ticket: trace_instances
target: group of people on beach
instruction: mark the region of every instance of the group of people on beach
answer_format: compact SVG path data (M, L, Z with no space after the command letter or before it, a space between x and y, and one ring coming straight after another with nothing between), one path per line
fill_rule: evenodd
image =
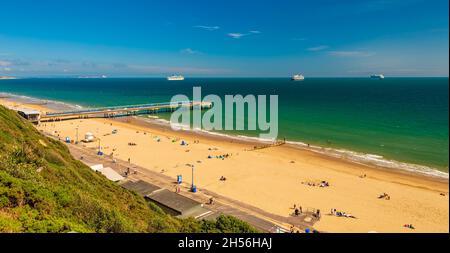
M388 193L384 193L380 195L379 195L378 199L381 199L390 200L390 195L386 194Z
M296 205L295 203L293 207L294 211L294 216L300 216L303 212L303 210L301 206L296 207L298 206Z
M297 206L295 203L293 207L294 211L293 216L297 217L302 215L303 214L304 214L303 208L301 206ZM312 212L309 212L314 218L319 219L321 218L321 213L320 209L316 209L316 210L311 213Z
M340 217L351 218L356 219L356 217L352 215L342 211L338 211L335 209L331 209L330 214L335 216Z
M300 230L293 225L291 225L290 229L290 233L300 233Z
M130 175L132 174L136 175L137 173L137 171L131 171L131 170L128 166L126 170L124 173L124 177L126 178Z
M411 229L415 229L415 227L411 224L405 224L404 227L407 228Z
M223 160L230 157L231 155L227 153L227 154L215 156L208 155L208 159L216 158L217 159L221 159Z
M321 188L329 187L330 185L331 184L327 181L323 181L325 180L322 181L318 183L312 182L302 182L302 184L309 186L315 187L317 186Z

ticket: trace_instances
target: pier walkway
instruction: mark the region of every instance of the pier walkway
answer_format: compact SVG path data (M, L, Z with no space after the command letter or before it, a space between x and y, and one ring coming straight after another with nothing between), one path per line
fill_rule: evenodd
M213 104L209 102L181 101L174 103L169 102L165 103L158 103L135 105L118 106L87 109L82 109L78 110L57 112L49 112L45 114L41 115L40 120L41 122L55 121L71 119L86 118L96 117L111 118L125 116L145 114L152 114L160 112L170 112L175 110L181 107L186 107L191 109L196 106L200 106L202 108L210 108Z

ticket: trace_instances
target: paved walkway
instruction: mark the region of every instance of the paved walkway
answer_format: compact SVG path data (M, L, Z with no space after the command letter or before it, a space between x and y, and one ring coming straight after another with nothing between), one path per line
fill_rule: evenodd
M198 189L197 193L190 192L190 185L186 183L181 185L181 190L180 194L205 204L205 206L215 212L233 216L247 222L258 229L267 232L276 232L279 227L288 230L291 224L302 230L311 229L316 219L308 219L309 215L305 215L298 217L285 217L269 213L256 207L229 198L204 189ZM87 164L102 164L106 167L110 167L123 176L129 167L132 173L127 178L134 181L141 180L145 181L166 189L175 191L176 183L176 179L168 176L162 173L158 173L142 167L134 165L122 160L118 160L114 163L110 157L106 156L97 156L95 150L80 146L82 145L67 144L72 155L77 159L81 160ZM214 199L214 204L209 206L208 202L212 196Z

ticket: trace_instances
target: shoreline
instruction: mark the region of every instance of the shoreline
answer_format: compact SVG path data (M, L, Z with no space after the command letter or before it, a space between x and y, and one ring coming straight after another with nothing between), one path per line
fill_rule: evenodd
M330 158L341 159L349 162L373 168L408 174L409 173L416 175L438 179L449 180L449 173L425 165L411 164L393 160L387 160L380 156L371 154L361 153L355 151L340 149L327 148L319 146L311 145L298 141L292 141L286 140L285 146L288 146L295 149L310 151ZM180 130L183 132L190 133L194 135L205 136L212 138L216 138L219 140L247 143L257 146L271 144L272 142L249 136L235 135L225 134L212 131L196 130L189 129L191 130ZM151 118L136 117L136 125L140 121L147 123L152 127L159 126L168 130L172 131L168 121L157 118ZM368 159L364 159L367 157L371 157Z
M203 141L227 143L233 145L239 145L243 148L251 151L252 147L260 145L265 143L256 140L248 139L234 138L234 136L212 134L208 132L202 132L189 130L175 131L168 125L157 122L151 122L135 117L128 118L104 119L98 119L96 120L118 123L124 126L132 127L134 129L143 131L148 130L169 136L175 135L181 137L198 139ZM266 148L269 149L274 148L289 152L299 152L306 153L322 158L346 163L350 165L363 166L365 171L378 171L389 175L384 179L392 178L392 176L399 175L406 177L410 180L420 182L432 181L432 182L448 184L450 179L432 175L398 169L394 170L388 168L360 163L343 158L335 157L310 149L287 143L286 145ZM346 172L355 172L353 174L360 176L360 173L348 169Z
M407 163L395 160L390 160L378 155L337 148L329 148L313 145L309 145L301 141L296 141L286 140L286 145L295 149L304 150L317 153L325 156L331 158L341 159L349 162L376 169L397 172L403 174L410 174L432 178L438 181L448 181L450 177L448 172L425 165ZM10 93L0 92L0 104L7 102L14 104L22 104L30 106L34 109L41 111L45 111L49 112L56 111L75 110L83 108L82 106L75 104L52 100L48 100L22 95ZM256 137L229 134L210 131L189 129L181 131L202 136L202 135L226 141L231 140L238 142L249 143L256 146L270 144L270 141L262 140ZM150 127L160 126L172 131L168 121L155 116L155 118L136 117L141 121L150 125Z
M42 124L37 129L53 135L75 137L75 126L80 127L80 134L90 131L101 138L102 146L106 159L111 151L117 159L126 160L131 157L131 163L157 173L161 173L175 179L177 175L183 175L184 182L191 182L191 168L186 164L194 164L196 168L196 185L200 188L255 207L270 213L286 217L292 212L291 207L294 203L304 207L321 209L324 215L314 228L329 232L448 232L448 179L437 178L396 170L370 167L291 145L286 145L250 151L253 145L262 143L251 140L235 139L224 136L192 131L172 131L170 127L159 122L153 123L134 118L119 118L115 119L86 119L47 123ZM327 215L332 207L355 215L358 219L348 219ZM322 188L305 185L304 182L319 183L322 179L330 183L330 187ZM96 152L99 143L82 144L91 152ZM389 201L376 199L382 192L387 192L393 198ZM222 159L206 159L210 155L215 156L225 154L231 154L230 158ZM410 230L401 226L412 223L416 226L417 230ZM180 140L185 140L190 144L186 146L180 145ZM41 105L29 105L34 109L43 109ZM220 176L226 176L227 182L219 181ZM112 129L118 129L118 134L111 134ZM137 147L128 144L136 143Z

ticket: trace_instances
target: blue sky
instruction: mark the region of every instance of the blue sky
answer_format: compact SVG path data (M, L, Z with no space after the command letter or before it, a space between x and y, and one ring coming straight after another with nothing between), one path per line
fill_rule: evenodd
M261 0L199 0L183 1L179 0L129 1L116 0L64 1L48 0L32 1L2 1L0 12L0 75L31 76L69 76L92 75L125 76L164 76L175 72L189 76L237 76L289 76L296 73L319 77L338 76L366 76L373 73L383 73L388 76L448 76L449 62L449 8L447 0L402 0L315 1Z

